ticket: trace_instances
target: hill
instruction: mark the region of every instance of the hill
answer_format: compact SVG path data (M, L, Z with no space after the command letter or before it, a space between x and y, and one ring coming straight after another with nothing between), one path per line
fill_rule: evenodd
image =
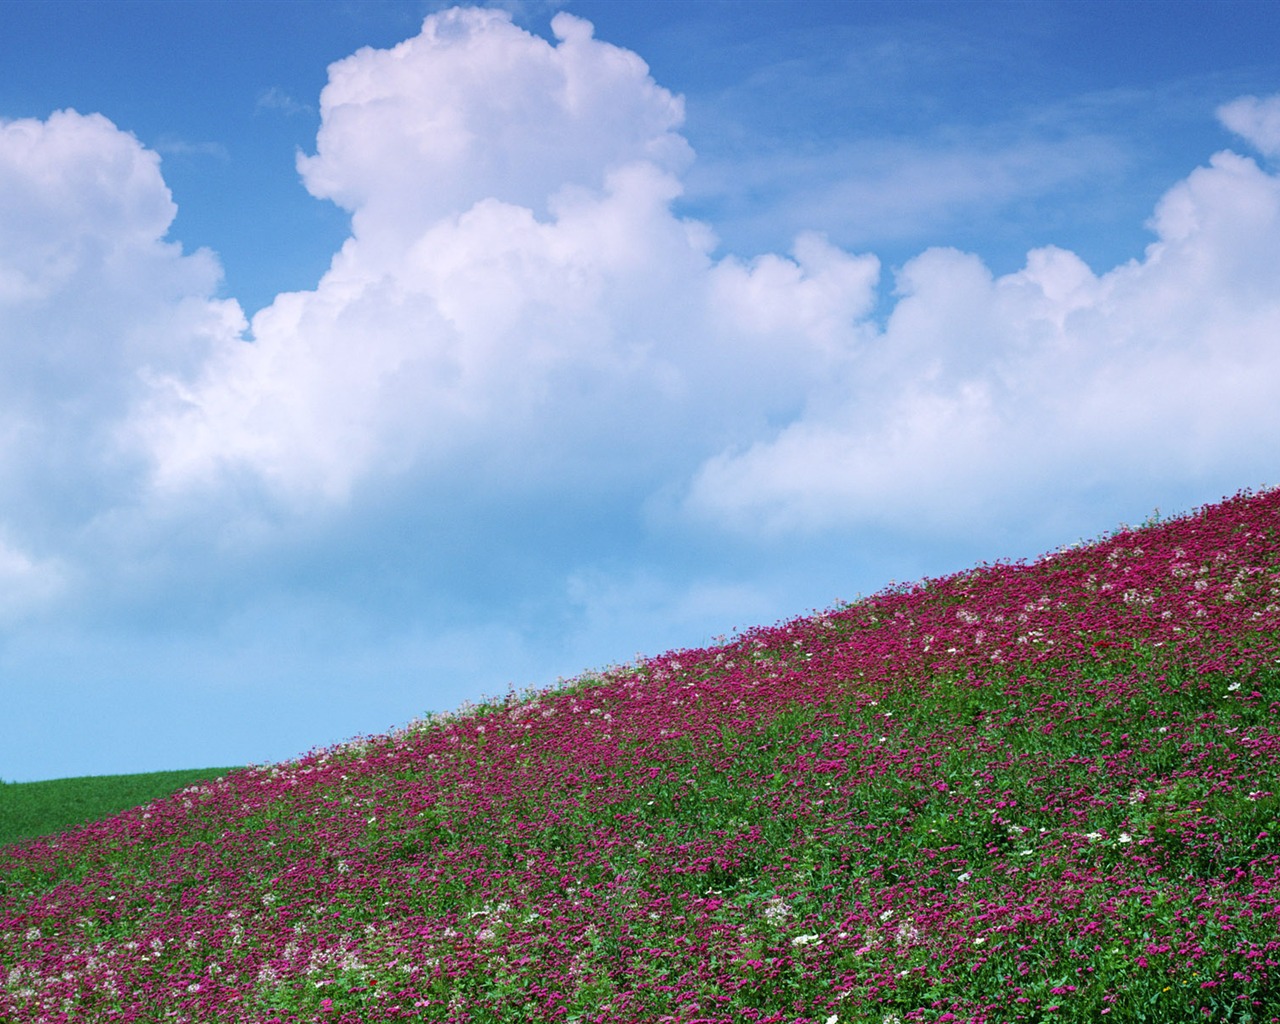
M210 781L235 769L229 768L208 768L120 775L79 777L18 783L0 783L0 847L24 839L42 836L111 815L157 798L167 796L192 783Z
M76 1022L611 1022L1204 1021L1280 1021L1280 736L1280 490L1247 495L1026 564L991 564L774 626L755 628L713 648L672 652L547 691L512 696L272 766L253 767L74 831L0 850L0 1020L24 1024Z

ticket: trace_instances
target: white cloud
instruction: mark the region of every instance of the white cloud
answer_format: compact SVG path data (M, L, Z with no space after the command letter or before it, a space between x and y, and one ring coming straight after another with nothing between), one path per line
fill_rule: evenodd
M671 214L688 148L677 133L681 102L656 85L636 55L594 40L588 24L563 13L554 19L555 46L518 28L497 11L468 9L428 17L421 34L389 51L364 50L332 66L316 155L298 161L308 188L351 209L354 232L315 291L283 295L253 319L251 346L226 341L194 387L176 386L138 422L157 458L159 486L171 493L250 470L286 503L343 502L372 475L427 473L509 491L626 475L650 488L695 465L710 438L722 440L744 425L795 413L828 360L846 359L856 320L874 302L875 259L849 257L811 235L798 240L795 258L712 264L710 231Z
M1093 489L1148 489L1170 481L1250 481L1268 471L1280 434L1280 409L1271 398L1280 380L1280 183L1248 159L1225 151L1167 192L1149 224L1157 236L1142 258L1096 276L1072 253L1050 248L1033 251L1021 271L994 279L978 258L947 250L930 250L906 265L897 278L898 301L882 332L849 371L812 397L808 411L772 437L713 457L698 471L686 503L694 515L766 532L878 523L962 533L992 518L1050 514L1055 505Z
M469 9L431 15L419 35L390 50L364 49L331 67L315 155L298 159L306 187L352 212L352 234L314 289L280 295L246 327L238 304L212 299L220 271L211 253L185 254L165 237L176 211L154 155L102 117L66 113L0 125L0 486L18 498L4 512L0 576L26 581L32 605L97 571L121 589L152 562L213 575L227 548L201 544L208 529L252 552L270 542L351 544L331 561L358 562L361 542L377 548L390 572L420 556L390 557L365 516L370 492L395 492L424 517L496 532L532 521L528 542L572 590L608 598L597 560L577 552L578 522L606 509L634 532L732 527L747 536L876 526L920 536L1042 513L1081 493L1175 480L1252 482L1279 439L1280 183L1251 160L1225 151L1167 192L1150 221L1156 240L1141 259L1099 274L1061 248L1035 249L1019 272L998 277L975 255L933 248L901 267L887 319L876 319L880 262L803 233L789 254L715 260L712 230L672 213L690 155L679 131L683 108L635 55L594 39L586 22L557 14L552 42L518 29L501 11ZM687 586L653 591L684 618L749 599L751 582L710 589L690 571ZM275 570L245 561L246 590ZM571 494L578 519L546 513Z
M1272 157L1280 156L1280 95L1263 98L1252 96L1241 97L1220 107L1217 112L1219 119L1225 127L1246 140L1265 156Z
M180 379L202 365L213 339L235 335L242 325L238 305L210 299L221 273L215 258L205 250L186 256L164 237L176 211L159 170L159 158L99 114L84 116L68 109L43 120L28 119L0 122L0 487L6 495L2 528L33 566L45 563L98 517L129 498L141 479L143 453L131 449L119 433L158 375Z
M0 122L0 209L5 229L0 236L0 258L4 275L1 296L7 305L44 300L56 289L65 286L77 272L108 270L113 253L144 249L162 237L177 211L159 173L159 159L100 115L83 116L70 110L55 113L45 122L29 119Z
M321 96L322 123L315 156L299 158L299 169L310 192L354 212L357 236L413 233L489 198L545 213L549 200L567 187L600 188L607 170L642 161L669 173L679 170L692 155L675 129L683 119L683 102L655 84L638 55L594 39L590 24L564 12L552 18L556 46L513 26L508 15L495 9L454 9L427 18L420 34L387 51L364 49L330 67L330 79Z

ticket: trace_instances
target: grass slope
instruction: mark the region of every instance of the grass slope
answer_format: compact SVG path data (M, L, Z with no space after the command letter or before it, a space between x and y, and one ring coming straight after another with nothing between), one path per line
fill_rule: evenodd
M1024 565L995 564L745 634L710 649L673 652L548 691L504 699L269 767L247 769L57 838L0 850L0 1020L37 1024L83 1021L367 1022L809 1022L1280 1021L1280 490L1225 502Z
M237 769L233 768L205 768L122 775L80 777L24 783L0 783L0 846L24 839L46 836L166 797L193 783L210 781Z

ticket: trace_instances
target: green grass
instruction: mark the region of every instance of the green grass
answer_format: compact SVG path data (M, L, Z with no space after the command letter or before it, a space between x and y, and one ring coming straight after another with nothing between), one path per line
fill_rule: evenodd
M0 783L0 845L48 835L104 818L172 794L193 783L215 779L235 769L228 767L177 770L135 774L79 777L23 783Z

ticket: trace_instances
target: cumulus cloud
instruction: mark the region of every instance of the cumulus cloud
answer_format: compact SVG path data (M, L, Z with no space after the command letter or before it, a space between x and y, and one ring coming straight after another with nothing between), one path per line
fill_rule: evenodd
M788 254L717 258L713 230L672 212L692 154L679 132L684 110L636 55L596 39L588 22L560 13L549 41L520 29L500 10L463 9L428 16L419 34L389 50L365 49L331 66L315 153L297 161L306 188L352 213L352 233L314 289L280 295L246 325L238 304L212 299L220 271L215 257L165 240L175 212L155 155L101 116L69 112L0 126L0 484L13 496L0 523L0 574L33 602L50 600L105 549L136 554L152 545L206 559L191 519L214 516L250 550L264 540L309 543L298 521L367 511L367 494L402 489L402 506L479 531L525 520L579 537L569 518L549 514L562 505L633 516L629 528L731 527L749 536L877 525L918 534L1042 512L1076 493L1169 480L1252 480L1274 453L1280 417L1273 395L1280 372L1280 182L1247 157L1224 151L1172 188L1156 208L1144 257L1099 273L1065 249L1037 248L1018 272L996 277L977 255L932 248L896 271L885 313L879 260L839 249L817 232L801 234ZM1224 108L1223 120L1266 152L1273 99ZM555 564L562 580L596 580L574 554ZM694 583L707 603L720 584Z
M642 161L668 172L678 171L692 155L675 129L683 119L683 103L653 82L643 61L633 53L596 40L590 24L564 12L552 19L555 46L514 26L506 13L491 9L455 9L427 18L420 34L386 51L366 49L333 65L320 101L322 122L315 156L299 158L299 169L311 194L332 200L355 215L357 236L382 232L401 238L487 198L545 213L550 198L573 186L598 190L607 170Z
M510 490L598 481L623 474L649 488L697 464L700 445L797 410L827 361L844 359L857 336L855 321L873 304L877 261L849 256L811 235L798 240L793 258L712 261L710 230L671 213L689 151L678 132L682 103L654 82L639 57L594 39L590 25L565 13L553 18L554 44L523 31L499 11L467 8L427 17L421 34L388 51L364 50L331 67L316 154L298 160L308 189L351 210L354 232L314 291L282 295L252 320L252 345L229 342L215 352L196 386L176 385L137 422L157 458L157 487L171 491L207 485L248 468L283 502L344 501L373 474L438 474Z
M82 115L67 109L47 118L0 122L0 488L4 491L5 574L29 579L49 576L40 567L108 510L128 501L144 477L146 455L123 441L121 432L158 377L181 378L203 365L214 339L235 335L243 325L238 305L210 298L221 274L218 262L207 250L188 254L164 238L177 210L159 171L159 157L100 115Z
M897 301L884 327L849 371L812 396L808 410L774 436L711 458L693 479L685 506L696 515L764 532L894 522L934 531L964 531L999 514L1049 514L1063 499L1099 488L1149 487L1171 481L1250 480L1267 471L1280 431L1280 411L1270 398L1280 377L1280 181L1246 157L1222 151L1163 196L1149 225L1157 236L1142 257L1098 276L1071 252L1049 247L1032 251L1021 271L995 279L977 257L950 250L929 250L903 267L896 280Z
M1261 99L1255 96L1244 96L1222 106L1217 112L1219 119L1225 127L1246 140L1261 153L1269 157L1280 156L1280 96L1273 96Z

